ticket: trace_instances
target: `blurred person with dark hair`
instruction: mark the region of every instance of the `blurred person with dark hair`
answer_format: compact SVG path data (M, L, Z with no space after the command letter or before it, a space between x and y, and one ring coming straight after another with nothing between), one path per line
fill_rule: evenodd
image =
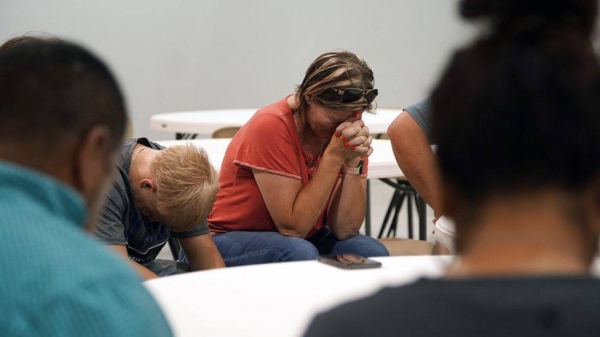
M66 42L28 37L12 39L0 48L0 189L0 273L3 279L1 288L0 336L170 336L171 332L164 316L151 296L143 287L139 278L115 255L90 237L98 208L103 201L108 181L113 176L118 147L122 141L126 117L125 102L116 80L103 62L82 47Z
M437 156L441 174L441 211L455 220L458 257L442 280L421 279L407 286L385 289L370 297L343 305L316 318L306 336L549 336L596 336L600 330L597 314L600 310L600 280L590 275L590 268L595 257L600 227L600 72L590 39L597 11L597 0L566 0L549 2L541 0L461 0L461 14L468 19L487 19L490 28L486 35L455 54L432 96L432 134L438 142Z

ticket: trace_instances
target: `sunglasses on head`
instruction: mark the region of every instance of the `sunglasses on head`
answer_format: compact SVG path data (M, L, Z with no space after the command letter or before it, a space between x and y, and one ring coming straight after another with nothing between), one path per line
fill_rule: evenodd
M349 88L342 90L335 88L329 88L340 96L340 103L348 103L355 102L359 100L364 96L368 103L370 103L377 97L378 93L378 89L372 89L364 91L360 89L356 88Z

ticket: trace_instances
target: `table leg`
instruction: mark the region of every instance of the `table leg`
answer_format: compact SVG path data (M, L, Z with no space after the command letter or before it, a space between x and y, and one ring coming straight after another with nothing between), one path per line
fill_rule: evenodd
M370 182L371 181L367 180L366 185L366 204L365 225L365 235L370 236L371 236L371 210L370 189Z
M419 239L422 240L426 240L427 238L427 231L426 210L427 206L424 200L417 194L416 196L417 200L417 208L419 220Z

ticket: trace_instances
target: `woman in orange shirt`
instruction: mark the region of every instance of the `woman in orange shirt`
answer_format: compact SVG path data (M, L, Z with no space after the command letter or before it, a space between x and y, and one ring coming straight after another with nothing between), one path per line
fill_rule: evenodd
M215 242L228 266L272 262L314 259L320 254L355 253L366 256L389 255L385 247L376 240L358 233L364 219L366 199L366 178L368 171L368 157L373 151L368 128L361 119L362 113L371 111L373 101L379 92L374 87L372 71L363 59L352 53L340 50L326 53L318 57L307 70L305 78L295 93L258 111L234 137L226 152L219 178L219 192L212 212L208 220Z

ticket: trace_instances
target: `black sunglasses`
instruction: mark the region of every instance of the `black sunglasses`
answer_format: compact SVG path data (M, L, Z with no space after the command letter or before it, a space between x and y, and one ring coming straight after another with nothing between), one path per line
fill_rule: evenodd
M364 96L369 104L377 97L378 93L378 89L371 89L366 91L356 88L349 88L342 90L335 88L329 88L340 96L340 102L344 103L348 103L355 102L359 100Z

